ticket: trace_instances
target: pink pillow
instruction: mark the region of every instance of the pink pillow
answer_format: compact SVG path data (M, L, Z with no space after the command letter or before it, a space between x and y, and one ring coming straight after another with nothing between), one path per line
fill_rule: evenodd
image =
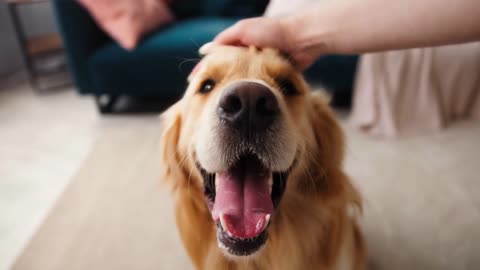
M175 18L167 6L167 0L78 0L89 12L102 29L106 32L124 48L130 50L135 48L142 35L147 33L162 25L168 24Z

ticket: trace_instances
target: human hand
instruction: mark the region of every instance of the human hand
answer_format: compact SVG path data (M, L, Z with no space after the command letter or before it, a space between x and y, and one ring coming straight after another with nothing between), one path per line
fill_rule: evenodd
M239 21L234 25L220 33L213 41L215 43L227 45L242 46L255 46L261 48L267 47L276 48L289 56L295 66L302 71L311 65L315 61L315 57L310 54L298 46L295 41L295 32L291 30L290 24L288 20L277 18L258 17Z

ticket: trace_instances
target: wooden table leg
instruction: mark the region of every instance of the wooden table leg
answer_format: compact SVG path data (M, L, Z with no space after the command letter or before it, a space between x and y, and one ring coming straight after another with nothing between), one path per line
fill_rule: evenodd
M38 91L40 90L37 78L35 74L35 68L32 60L30 56L28 55L26 45L26 36L24 30L23 32L23 27L19 17L18 11L18 7L16 3L8 3L8 7L10 15L12 19L13 26L15 31L15 35L20 47L21 55L24 64L27 69L27 73L29 81L31 85L34 90Z

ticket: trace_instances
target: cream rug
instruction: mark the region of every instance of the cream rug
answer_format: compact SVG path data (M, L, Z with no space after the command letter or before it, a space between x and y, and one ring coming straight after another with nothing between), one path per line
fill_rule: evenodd
M43 269L74 270L113 269L117 270L166 269L190 269L189 261L183 251L175 228L171 201L162 186L158 174L159 163L158 154L159 120L149 122L122 130L115 128L109 129L102 135L70 184L59 199L46 220L32 239L23 253L17 260L13 269L25 269L38 270Z
M365 208L363 227L369 244L372 269L480 269L480 195L479 157L480 153L480 124L462 123L436 135L395 141L380 141L365 137L348 129L347 170L365 196ZM163 188L159 176L158 144L159 130L157 123L150 121L132 128L107 130L95 144L91 152L68 187L61 196L48 217L17 260L13 268L21 270L130 269L191 269L189 261L182 248L174 223L171 200Z

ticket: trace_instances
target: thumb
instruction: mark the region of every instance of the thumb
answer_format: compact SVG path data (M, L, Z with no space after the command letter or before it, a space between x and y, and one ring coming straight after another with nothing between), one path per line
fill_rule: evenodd
M243 29L239 23L236 23L219 34L214 38L213 42L220 44L228 45L241 46L245 46L247 45L242 42Z
M298 70L303 72L304 71L310 67L314 62L315 61L315 57L312 57L309 53L303 52L298 52L290 55L291 56L294 63L294 65L297 69Z

